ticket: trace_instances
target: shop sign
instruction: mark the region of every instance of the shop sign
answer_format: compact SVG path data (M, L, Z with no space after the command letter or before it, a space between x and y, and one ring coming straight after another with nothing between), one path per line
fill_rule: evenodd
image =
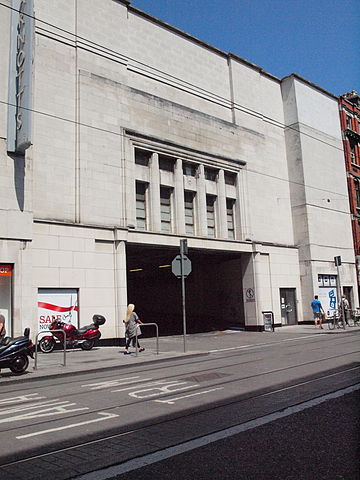
M4 264L0 264L0 276L11 276L12 274L12 266L10 265Z
M33 0L12 0L10 51L9 79L8 100L8 122L7 151L24 154L26 149L31 145L32 119L32 93L33 59L34 21L34 11Z
M78 327L78 289L39 289L38 294L38 326L39 332L46 330L49 330L51 323L55 320L59 320L74 325Z

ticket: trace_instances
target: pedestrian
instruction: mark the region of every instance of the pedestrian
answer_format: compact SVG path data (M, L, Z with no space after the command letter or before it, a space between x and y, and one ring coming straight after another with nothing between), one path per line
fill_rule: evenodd
M0 314L0 344L1 344L3 340L6 335L5 322L5 318L3 314Z
M127 308L125 319L123 321L125 324L125 332L126 344L124 354L131 354L128 350L132 341L133 347L136 347L136 336L141 335L141 330L139 324L143 324L134 310L135 307L134 304L129 304ZM140 353L146 349L140 346L139 341L137 341L137 347Z
M322 324L323 317L325 313L322 306L320 301L318 300L318 296L316 295L315 294L314 299L311 303L311 307L312 307L315 324L315 328L318 328L318 322L321 329L323 329Z
M350 309L350 305L348 300L345 295L342 295L341 301L340 304L340 310L342 315L342 313L344 314L344 318L346 325L349 325L348 321L348 317Z

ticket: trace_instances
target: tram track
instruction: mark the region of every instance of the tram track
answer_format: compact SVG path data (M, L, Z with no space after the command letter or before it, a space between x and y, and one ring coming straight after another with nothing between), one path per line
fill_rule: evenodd
M304 386L306 384L317 382L339 375L343 375L349 372L360 372L360 365L355 367L325 375L303 382L299 382L280 389L271 390L253 395L244 396L244 398L238 398L232 401L224 401L217 405L211 404L206 408L199 408L196 412L192 411L182 414L173 414L171 418L167 418L138 427L134 427L114 434L104 436L88 441L79 442L63 448L57 448L45 453L30 455L22 459L1 464L1 468L10 466L19 465L34 460L48 457L80 448L97 444L104 442L105 444L111 440L120 439L128 435L144 432L150 427L161 427L170 422L187 420L194 416L210 412L215 413L217 409L220 409L247 402L253 402L258 399L278 394L279 392ZM347 390L352 388L356 389L360 388L359 380L355 380L346 386ZM287 406L286 408L295 408L304 401L299 401ZM335 394L342 389L334 389L329 391L326 395ZM283 408L279 410L275 410L270 414L274 414L284 410ZM323 394L311 398L314 400L323 396ZM246 422L256 420L256 417L249 420L247 418ZM240 424L235 424L231 426L242 425Z

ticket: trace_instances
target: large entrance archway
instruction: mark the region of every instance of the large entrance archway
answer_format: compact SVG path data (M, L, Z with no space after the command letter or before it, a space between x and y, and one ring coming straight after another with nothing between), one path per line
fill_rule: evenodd
M188 255L192 263L192 271L186 280L186 297L187 333L193 333L224 329L235 326L239 328L244 327L244 316L242 290L241 253L194 249L189 249ZM158 247L142 245L128 244L126 248L127 258L127 274L128 302L136 304L136 310L143 322L155 322L159 325L160 335L182 334L182 326L181 280L172 275L171 264L173 259L179 252L179 248L169 247Z

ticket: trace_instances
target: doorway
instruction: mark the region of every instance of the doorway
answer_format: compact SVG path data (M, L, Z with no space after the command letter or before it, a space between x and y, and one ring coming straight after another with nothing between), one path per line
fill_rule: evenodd
M352 287L346 286L344 286L343 289L343 293L349 302L350 308L351 309L353 309L353 296Z
M281 321L282 325L296 325L297 323L296 294L296 288L281 288L280 293Z

